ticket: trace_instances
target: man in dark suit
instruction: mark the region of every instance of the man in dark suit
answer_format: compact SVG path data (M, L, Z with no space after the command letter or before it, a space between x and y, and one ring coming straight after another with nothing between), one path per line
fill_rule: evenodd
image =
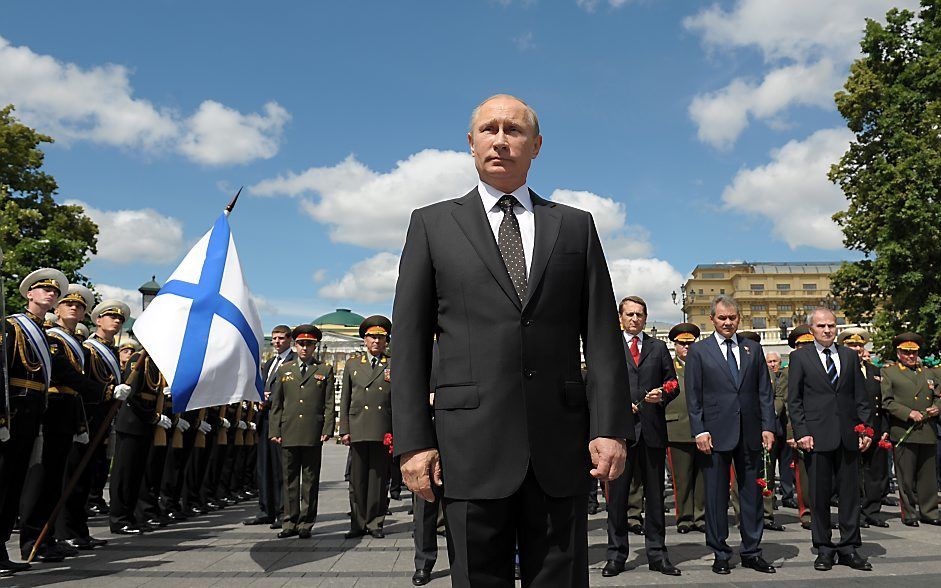
M626 438L634 438L626 364L614 314L615 300L600 241L589 213L542 199L526 186L527 172L542 143L534 110L513 96L498 95L484 101L474 111L468 138L480 179L478 186L463 197L413 211L401 260L392 319L397 331L392 370L395 386L393 421L396 452L402 455L402 475L411 490L434 502L431 486L445 478L445 503L452 582L456 586L513 586L514 552L518 543L522 584L536 586L587 586L587 499L591 475L604 481L617 478L623 469ZM434 334L438 334L439 361L432 422L427 397ZM580 372L580 342L590 369L588 393Z
M813 546L819 551L813 567L817 570L826 571L832 569L835 554L840 557L837 563L861 570L872 570L871 565L855 551L861 543L858 523L860 494L858 468L860 451L869 449L871 437L854 429L858 426L867 427L870 419L869 403L858 355L854 350L833 344L836 338L836 317L830 309L819 308L811 315L810 326L815 342L792 353L789 358L788 391L788 408L797 444L809 457L808 470L813 498L812 525ZM834 545L830 523L830 505L834 476L838 483L840 541Z
M282 496L283 490L281 448L278 444L270 440L269 433L270 394L278 368L283 364L292 362L296 356L292 348L291 329L286 325L278 325L271 330L271 342L275 355L262 365L262 373L265 378L265 400L257 417L258 442L256 470L259 500L259 514L243 522L246 525L269 524L278 529L282 516Z
M740 317L738 306L734 299L723 294L713 299L710 316L715 328L714 335L691 345L686 361L685 380L691 432L695 438L698 450L705 454L704 471L706 486L706 544L716 553L712 569L716 574L729 574L732 551L727 542L730 467L734 462L740 498L740 530L742 541L740 552L743 566L765 573L774 573L775 568L763 559L760 546L763 530L763 521L761 489L756 483L762 461L762 448L769 450L774 442L775 419L771 381L761 345L753 341L737 336Z
M646 503L646 514L644 528L645 546L649 569L673 576L680 576L680 571L669 561L665 544L664 488L665 451L668 439L664 407L678 395L677 378L670 353L664 342L643 333L647 318L647 304L641 297L629 296L620 301L619 318L623 331L623 345L630 383L635 442L629 449L624 476L607 484L608 511L607 524L608 536L607 561L601 573L606 577L616 576L624 570L629 548L628 539L627 503L631 477L636 467L641 473Z

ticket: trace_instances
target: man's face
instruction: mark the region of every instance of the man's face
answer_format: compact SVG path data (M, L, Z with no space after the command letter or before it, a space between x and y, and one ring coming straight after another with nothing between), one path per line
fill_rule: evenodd
M623 304L619 317L620 322L624 330L631 335L636 335L644 330L646 323L647 316L643 306L637 303L631 301L627 301Z
M777 373L779 371L781 362L780 357L777 353L772 353L766 354L766 361L768 366L773 373Z
M812 315L810 327L816 341L823 347L828 347L833 344L836 337L836 319L832 312L817 311Z
M674 348L677 359L684 361L688 353L689 345L688 343L678 342L674 342Z
M273 348L277 354L283 353L285 351L291 346L291 338L287 333L281 332L272 332L271 341Z
M133 348L122 348L119 352L119 359L122 365L126 364L126 363L130 358L133 354Z
M82 304L73 300L69 300L59 304L56 308L55 312L57 316L64 320L73 324L81 320L85 313L86 307Z
M40 308L43 313L50 311L53 307L59 295L58 289L50 286L41 286L32 289L27 292L27 298L28 302Z
M384 353L388 344L388 340L386 335L375 335L367 334L364 338L365 347L370 354L374 356L378 356Z
M508 191L514 190L525 182L532 161L538 154L541 147L542 137L535 134L535 130L530 123L525 106L517 100L506 97L496 97L481 106L468 134L468 140L479 176L486 183Z
M299 358L303 361L308 361L313 355L316 349L317 341L306 339L295 341L295 350Z
M905 350L897 348L897 356L900 362L906 367L912 369L917 368L919 354L917 350Z
M849 344L849 343L845 346L857 352L861 359L862 360L867 359L867 355L864 344L855 343Z
M99 331L112 339L116 333L118 333L124 321L124 319L118 316L112 315L107 315L105 316L99 316L96 320L96 325Z
M715 314L710 317L716 331L722 336L726 338L732 337L738 329L740 319L738 312L734 306L718 303L716 306Z

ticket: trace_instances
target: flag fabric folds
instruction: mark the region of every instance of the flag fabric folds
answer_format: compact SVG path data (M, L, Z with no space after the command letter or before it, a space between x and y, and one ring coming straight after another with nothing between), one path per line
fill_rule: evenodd
M167 380L172 392L173 408L176 412L226 404L243 400L258 401L262 398L263 384L260 372L260 351L263 335L259 314L245 282L226 214L221 214L212 228L190 251L133 326L134 333Z

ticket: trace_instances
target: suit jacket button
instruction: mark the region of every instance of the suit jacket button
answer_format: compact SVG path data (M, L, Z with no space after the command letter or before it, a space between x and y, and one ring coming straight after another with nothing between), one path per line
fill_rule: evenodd
M300 399L299 402L302 403L305 401L302 399Z
M527 319L523 321L524 326L532 326L534 323L535 322L531 319Z
M526 370L524 374L527 379L530 379L534 377L535 373L533 370Z
M298 415L300 419L301 418L303 417L303 414L300 414Z
M364 407L364 410L368 410L369 408L368 404L367 406L366 404Z

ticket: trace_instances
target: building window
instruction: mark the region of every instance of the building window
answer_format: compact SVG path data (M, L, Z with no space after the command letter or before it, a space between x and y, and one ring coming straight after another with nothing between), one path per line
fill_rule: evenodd
M780 283L776 285L777 290L780 291L788 291L791 289L790 284L782 284Z
M767 328L767 319L764 317L756 317L751 319L751 325L753 329L763 329Z
M763 304L755 304L751 306L751 310L754 312L755 311L767 311L767 306Z
M724 288L720 289L720 294L725 294L726 292Z
M814 291L817 289L817 285L812 283L807 283L803 284L803 290L810 291Z
M721 272L704 272L702 275L702 279L724 279L725 275Z
M703 289L700 288L698 291L698 294L702 295L704 294Z
M764 288L764 284L751 284L749 288L753 291L762 291L766 288Z
M803 310L808 313L811 313L817 308L813 305L803 305Z
M782 304L777 306L778 313L779 312L790 312L793 310L793 306L789 304Z

